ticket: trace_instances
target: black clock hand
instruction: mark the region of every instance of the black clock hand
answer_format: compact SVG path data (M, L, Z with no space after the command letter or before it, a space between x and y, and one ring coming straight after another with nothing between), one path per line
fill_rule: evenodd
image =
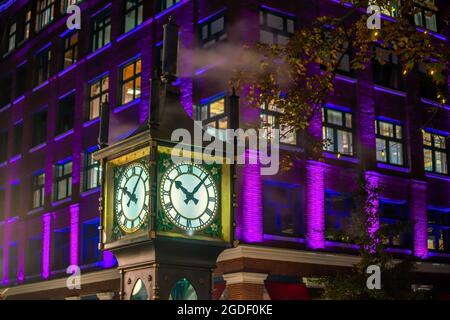
M132 200L136 205L137 201L137 197L135 195L136 190L142 175L143 171L141 168L140 174L133 189L132 194L133 200L130 196L129 202L128 200L127 206L129 207Z
M199 189L204 182L205 182L208 177L207 175L203 180L201 180L199 184L193 189L192 194L195 195L195 194Z
M175 181L175 187L180 190L184 193L186 197L184 201L187 205L190 200L193 200L196 205L198 203L198 199L195 198L192 193L187 191L182 185L182 182L180 181Z
M129 198L133 200L133 202L136 202L137 200L135 196L131 193L130 193L126 187L122 187L124 188L121 188L126 195L128 195ZM128 205L127 205L128 207L130 206Z

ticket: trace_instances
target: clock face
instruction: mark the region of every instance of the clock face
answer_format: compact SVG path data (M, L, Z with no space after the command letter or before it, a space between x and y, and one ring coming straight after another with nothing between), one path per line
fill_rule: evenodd
M190 163L181 163L170 166L161 179L160 188L160 195L161 205L167 217L180 229L194 231L201 230L211 224L218 210L218 194L216 186L212 176L207 170L198 165Z
M146 220L149 212L149 201L150 197L149 186L149 174L147 169L141 163L135 163L128 166L121 174L118 180L118 184L115 188L115 218L117 223L124 232L129 233L137 231Z

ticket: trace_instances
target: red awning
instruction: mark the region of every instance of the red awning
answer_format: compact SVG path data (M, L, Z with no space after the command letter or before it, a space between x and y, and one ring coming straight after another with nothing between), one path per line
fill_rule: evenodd
M311 300L311 297L305 284L299 283L278 282L266 281L265 284L267 290L272 300Z

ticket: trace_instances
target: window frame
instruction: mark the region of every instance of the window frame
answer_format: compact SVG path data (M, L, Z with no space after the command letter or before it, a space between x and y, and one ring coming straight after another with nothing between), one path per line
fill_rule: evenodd
M261 41L261 30L273 34L273 43L270 44L275 44L282 45L279 40L279 35L287 38L291 38L295 32L297 28L297 20L295 16L281 13L276 11L271 10L267 8L261 7L259 10L259 25L260 35L259 42L266 43ZM267 15L269 14L273 15L283 19L283 30L281 30L268 26L268 20ZM289 32L288 27L288 20L292 20L293 24L293 33Z
M386 161L378 160L378 147L376 157L378 162L401 167L407 167L407 159L405 151L406 141L405 133L405 129L403 125L399 123L380 119L376 119L375 124L375 130L376 140L385 140L385 155ZM390 161L390 155L391 149L390 142L392 142L400 145L402 150L402 164L395 163ZM381 122L389 124L393 126L393 131L394 137L386 136L382 135L380 130L380 126ZM401 133L401 138L397 138L397 127L400 127Z
M326 106L322 107L322 138L324 142L323 151L336 154L339 154L351 157L356 157L356 143L354 135L355 122L353 114L349 111L341 110ZM343 131L351 134L351 153L344 153L339 151L338 140L338 131ZM343 120L342 125L339 125L328 122L328 114L327 110L341 113L342 120ZM325 138L326 128L332 129L334 139L333 143L333 150L328 149L325 143ZM351 115L351 121L350 128L347 124L347 114Z
M36 32L38 32L45 28L48 25L54 20L55 16L55 0L38 0L36 3L36 29L35 27Z
M97 188L100 186L101 170L100 166L100 162L92 159L92 157L93 153L97 151L99 147L93 147L89 149L84 153L84 159L83 174L84 172L83 190L86 191L92 190ZM89 186L90 172L93 170L97 170L96 177L96 186L92 187L87 187ZM89 159L91 159L93 163L90 163Z
M160 0L159 3L159 11L162 12L176 5L182 1L183 0ZM168 1L170 1L173 3L170 5L168 5Z
M142 60L140 55L128 61L120 66L119 70L120 74L119 89L120 89L119 93L119 97L120 105L125 105L132 102L141 97L142 91ZM133 82L133 99L125 103L124 99L125 95L124 94L124 90L126 84ZM125 69L131 66L133 64L133 75L125 80L124 78L124 73ZM137 69L138 61L140 65L140 70L137 74ZM138 78L140 84L139 89L137 87L137 82ZM138 89L140 94L135 93Z
M21 154L22 152L23 132L24 126L23 121L19 121L21 122L16 123L13 128L13 141L12 156L16 156Z
M227 40L227 17L225 11L221 11L199 24L198 29L198 38L200 43L203 48L206 48L218 43L223 42ZM223 25L224 25L223 29L216 33L212 34L212 24L221 19L223 19ZM207 29L207 37L203 39L203 30L205 26Z
M74 129L74 118L76 102L76 98L75 91L69 93L58 99L57 114L57 123L55 132L57 136ZM69 106L71 110L71 114L66 110ZM71 105L69 105L69 101L72 101ZM67 124L66 121L67 119L69 119Z
M75 64L78 60L78 50L79 38L79 34L78 30L75 30L66 35L61 39L62 43L61 48L62 46L61 55L62 59L61 60L60 70L64 70ZM69 52L70 64L66 65L66 56ZM72 43L72 38L76 36L76 41L73 45Z
M35 76L34 83L35 87L38 86L46 81L50 78L51 70L51 62L52 58L51 51L51 47L48 47L43 50L37 53L35 57Z
M126 33L134 29L140 25L144 21L143 6L143 0L125 0L124 2L123 25L123 32ZM129 29L127 29L127 15L133 13L134 17L133 21L133 25L134 26ZM133 2L129 8L127 8L127 4L131 1Z
M375 58L372 58L373 80L373 84L380 86L399 91L405 91L405 81L403 75L403 68L401 62L397 56L390 50L374 46L373 50L375 55L377 55L376 50L382 50L386 52L379 55L386 55L389 60L383 59L386 63L382 64ZM390 79L386 80L388 75ZM397 62L393 61L397 60Z
M108 100L110 84L110 80L109 73L105 73L101 75L88 82L88 90L86 110L86 114L85 119L88 120L92 120L96 119L100 117L101 107L102 103L106 102ZM98 114L94 117L92 111L93 102L97 99L99 99L98 110ZM92 95L92 88L95 84L99 83L99 93ZM105 79L107 82L107 87L105 90L103 83Z
M417 27L421 28L435 32L439 32L439 20L438 18L439 12L426 7L414 2L414 9L416 10L420 10L420 12L417 12L413 14L412 18L414 23ZM428 27L427 13L429 12L433 13L435 26L436 26L436 29L431 29L429 25ZM417 24L417 19L419 19L419 14L420 16L420 24ZM435 0L430 0L433 1L433 5L436 5Z
M10 21L8 25L7 42L7 48L6 53L10 53L11 52L16 48L17 44L17 37L18 33L17 26L17 22L13 20L11 21ZM14 26L14 30L12 32L11 30Z
M73 160L74 159L71 158L61 161L55 165L55 173L54 180L55 186L54 201L60 201L71 197L73 191L72 184L73 164ZM60 183L65 181L65 187L66 191L64 197L61 197L61 191L59 187ZM65 166L69 163L71 163L71 167L70 172L65 170ZM60 173L59 169L62 169L62 172Z
M423 130L422 135L423 149L424 155L426 150L430 150L432 157L432 170L427 170L424 163L424 170L431 173L435 174L448 175L449 173L449 154L448 137L431 131ZM438 172L436 169L436 152L444 153L446 160L445 172ZM435 146L435 135L443 138L445 144L445 148L440 148ZM425 134L430 134L431 145L425 145ZM425 154L424 156L424 160L425 162Z
M281 132L283 131L280 125L279 117L281 116L282 112L280 111L276 111L277 107L276 106L270 107L270 104L264 103L260 108L260 119L262 128L266 131L266 137L273 137L269 129L280 129L280 143L282 144L295 146L298 145L299 137L299 131L295 130L291 132L294 142L286 142L286 138L285 133ZM263 124L265 123L271 125L270 121L267 120L271 117L275 120L271 127ZM292 131L292 128L287 128L287 131Z
M32 185L32 209L36 209L41 208L44 206L45 202L45 172L44 170L40 170L33 174ZM35 200L35 193L38 192L39 196L39 200L38 205L36 205ZM40 177L44 178L43 179L42 185L40 182Z
M43 109L33 114L32 119L32 147L34 147L42 144L45 143L48 137L47 127L48 117L48 109ZM38 126L36 122L38 122L40 128L38 128ZM45 113L45 119L43 116ZM37 139L40 138L42 139Z
M112 12L110 8L108 8L95 15L92 19L92 23L91 46L91 52L96 52L110 43L111 43L112 19ZM107 32L106 31L109 27L109 37L110 38L106 39ZM101 45L98 44L101 39Z

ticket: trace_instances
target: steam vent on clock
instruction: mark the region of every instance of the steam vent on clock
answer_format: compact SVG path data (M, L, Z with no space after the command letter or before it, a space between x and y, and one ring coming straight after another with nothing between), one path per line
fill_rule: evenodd
M413 296L440 299L450 299L450 265L449 90L450 4L443 0L416 1L414 12L404 11L400 0L380 8L381 29L355 23L363 16L367 19L366 8L358 8L360 1L320 0L277 1L267 0L83 0L0 0L0 300L33 299L113 300L257 300L370 299L376 296L398 300ZM402 44L383 32L402 32L402 24L409 26L410 41L417 39L429 47L408 64ZM330 289L339 286L339 276L358 287L361 274L365 276L357 297L342 283L341 297ZM367 39L342 40L344 27L332 25L349 11L347 32ZM320 31L320 51L308 35L315 25ZM381 287L368 278L381 269ZM389 261L393 264L369 263L356 274L365 261ZM404 267L403 277L395 276L399 265ZM230 132L245 132L229 140ZM324 55L304 62L319 51Z

